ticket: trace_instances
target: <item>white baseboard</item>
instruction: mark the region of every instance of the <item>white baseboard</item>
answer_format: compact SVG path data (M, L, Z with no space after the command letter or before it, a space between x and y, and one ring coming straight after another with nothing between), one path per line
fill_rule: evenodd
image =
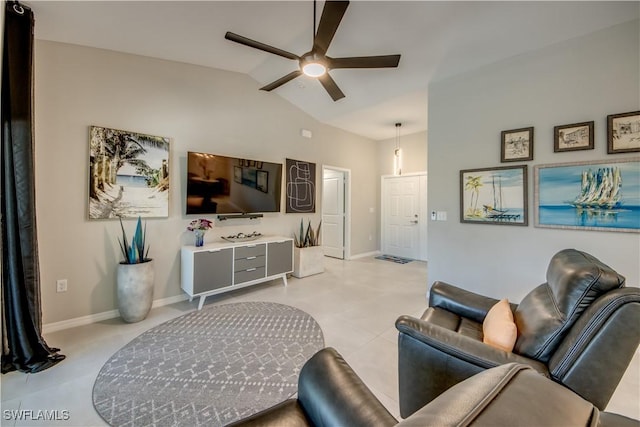
M359 253L361 254L352 255L349 259L353 260L356 259L364 258L368 257L377 256L381 254L381 252L379 251L371 251L373 252Z
M45 334L79 326L86 325L118 317L121 315L117 309L99 313L51 323L44 324L42 333ZM152 304L152 308L160 307L179 302L188 299L188 297L185 293L180 295L154 300Z

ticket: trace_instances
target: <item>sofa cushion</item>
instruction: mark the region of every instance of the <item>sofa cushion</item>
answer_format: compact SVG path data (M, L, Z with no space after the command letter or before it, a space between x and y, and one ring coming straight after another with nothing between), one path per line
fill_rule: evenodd
M518 332L518 338L514 348L514 352L546 363L570 328L590 304L606 292L624 286L625 278L591 255L574 249L567 249L557 253L551 260L547 272L547 282L537 287L524 298L515 311L514 317Z
M484 319L483 326L483 342L494 347L501 349L508 352L512 352L517 336L517 330L509 302L507 299L502 299L491 308Z
M420 318L425 321L448 330L454 331L462 335L481 341L483 336L482 329L482 324L458 315L449 311L438 308L429 307Z

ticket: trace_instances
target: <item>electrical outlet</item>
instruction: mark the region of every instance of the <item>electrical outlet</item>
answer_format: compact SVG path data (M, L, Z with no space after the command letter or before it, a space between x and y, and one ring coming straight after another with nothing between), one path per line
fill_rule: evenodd
M433 221L437 220L437 215L436 211L432 211L431 214L431 220Z
M56 282L56 292L60 293L61 292L66 292L68 284L67 279L58 279Z

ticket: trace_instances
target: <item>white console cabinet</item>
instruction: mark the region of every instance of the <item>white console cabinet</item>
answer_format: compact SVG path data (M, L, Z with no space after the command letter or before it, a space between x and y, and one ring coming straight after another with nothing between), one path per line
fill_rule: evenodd
M293 272L293 238L278 236L264 236L255 240L244 242L216 242L201 247L185 246L181 248L181 286L191 299L196 296L200 297L198 308L200 311L207 296L221 293L279 278L287 285L286 274Z

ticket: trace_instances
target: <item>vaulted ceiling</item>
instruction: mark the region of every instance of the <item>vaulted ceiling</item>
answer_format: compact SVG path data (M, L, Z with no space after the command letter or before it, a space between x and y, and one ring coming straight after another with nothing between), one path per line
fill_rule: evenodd
M534 2L434 1L352 1L327 52L332 57L378 55L401 53L402 57L398 69L340 69L332 71L332 76L347 96L334 103L317 81L308 77L300 77L271 92L271 96L281 96L320 121L375 140L391 138L395 135L394 123L401 122L403 135L425 130L427 126L427 89L429 83L471 70L499 60L528 52L640 17L640 3L636 1L618 2L602 1ZM230 31L300 55L310 50L313 30L313 1L231 1L24 1L34 12L36 19L36 38L118 51L245 73L264 85L296 69L297 62L224 40L225 31ZM324 2L316 4L319 19Z

